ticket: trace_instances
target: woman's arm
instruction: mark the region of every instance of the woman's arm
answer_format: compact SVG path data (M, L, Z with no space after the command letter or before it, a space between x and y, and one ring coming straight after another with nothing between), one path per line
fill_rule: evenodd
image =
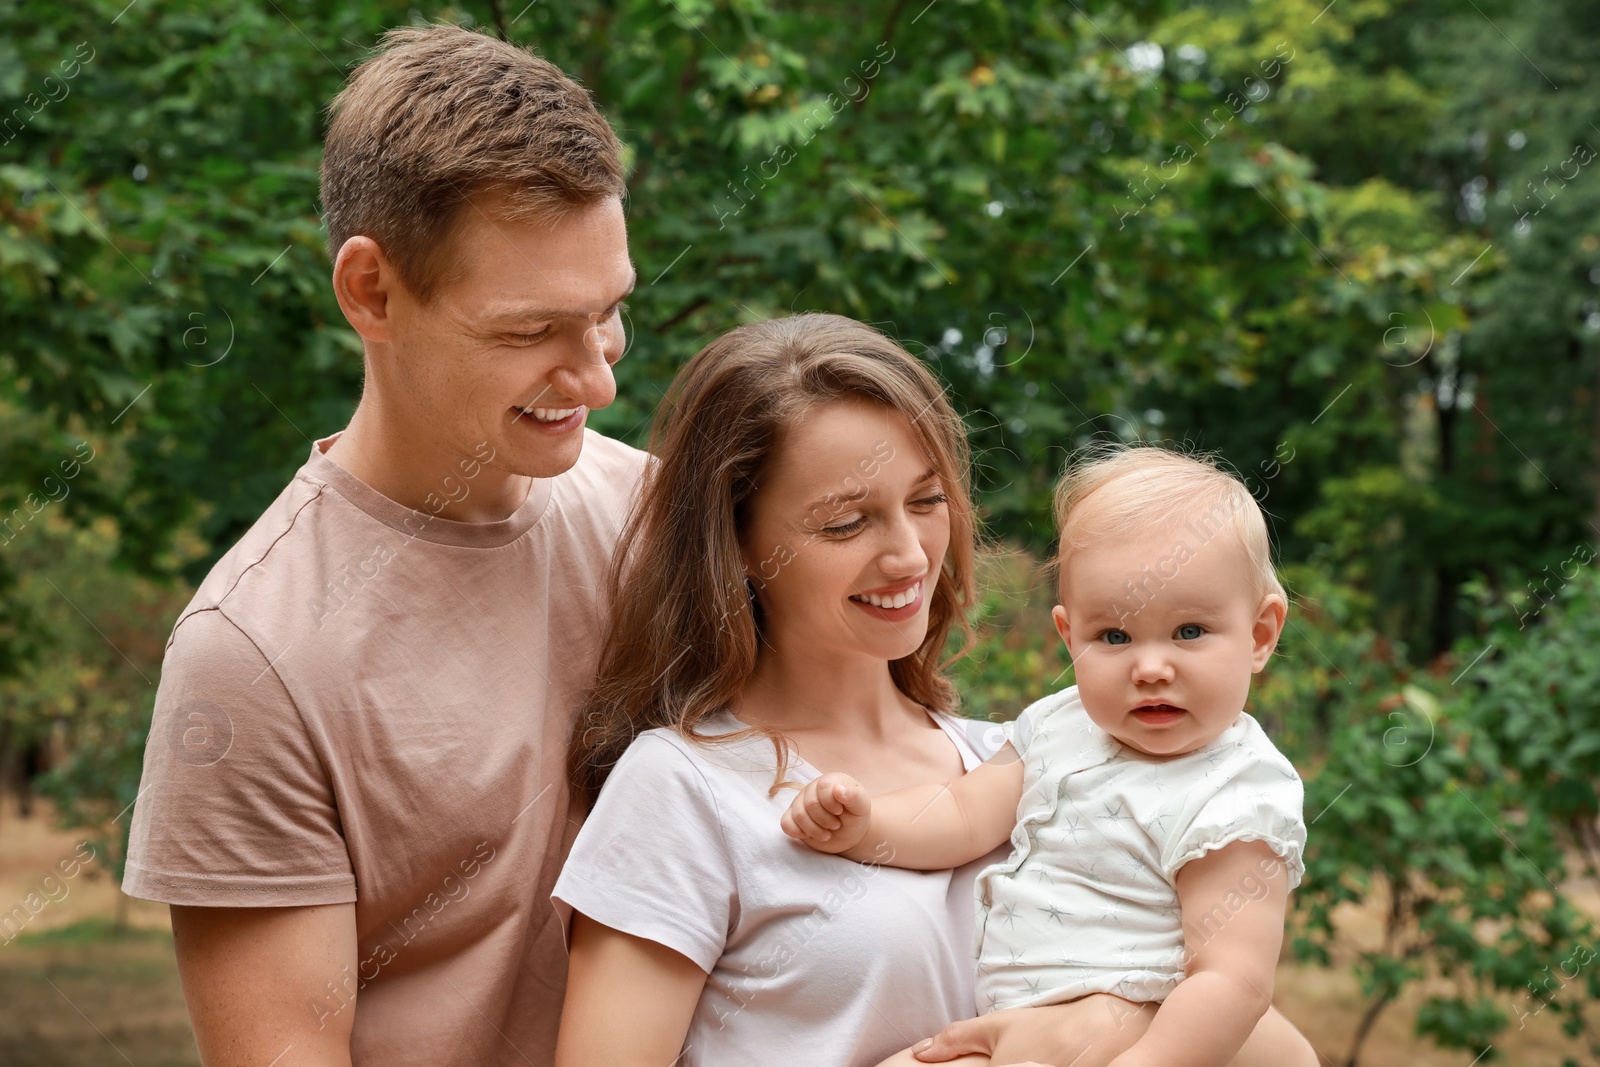
M1198 1067L1222 1067L1233 1059L1271 1005L1276 965L1281 946L1288 890L1287 866L1264 841L1236 842L1186 863L1177 874L1176 884L1185 936L1186 976L1162 1004L1143 1039L1114 1061L1112 1067L1151 1067L1180 1061Z
M1014 825L1023 783L1023 763L1009 742L988 761L948 784L911 787L873 798L851 776L835 773L823 775L807 784L782 818L784 831L820 851L842 855L854 860L922 870L940 870L960 866L983 856L1007 840Z
M661 944L612 929L575 912L570 936L569 971L554 1067L668 1067L677 1062L707 975L693 961Z

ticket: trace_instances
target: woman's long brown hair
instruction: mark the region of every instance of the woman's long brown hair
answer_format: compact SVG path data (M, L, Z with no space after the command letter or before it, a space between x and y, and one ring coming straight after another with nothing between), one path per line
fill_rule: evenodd
M930 605L927 637L915 652L890 664L892 680L907 697L933 710L950 710L958 701L940 660L953 625L971 642L967 610L973 600L975 536L965 428L932 375L902 347L871 327L836 315L808 314L738 327L706 346L681 369L657 414L651 436L652 462L618 544L607 588L612 614L595 684L575 724L568 765L574 796L590 807L611 769L634 738L647 729L666 726L701 744L723 743L762 733L778 751L773 793L785 778L790 751L781 733L758 726L719 736L703 736L698 729L706 718L733 705L753 672L761 648L759 620L748 593L740 539L760 478L787 427L811 408L832 402L866 400L903 414L945 483L951 537Z

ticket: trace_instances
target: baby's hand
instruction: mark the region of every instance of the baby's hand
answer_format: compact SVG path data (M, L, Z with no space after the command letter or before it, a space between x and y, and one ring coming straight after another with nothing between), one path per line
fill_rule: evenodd
M832 854L842 853L859 844L866 835L870 822L871 799L859 782L843 773L827 773L813 780L802 789L782 818L782 827L785 833L802 841L815 850Z

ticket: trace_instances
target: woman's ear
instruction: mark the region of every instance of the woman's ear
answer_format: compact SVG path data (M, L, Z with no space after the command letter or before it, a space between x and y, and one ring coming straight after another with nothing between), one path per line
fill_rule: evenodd
M1287 605L1283 597L1276 593L1268 593L1262 598L1252 630L1253 646L1252 673L1261 671L1274 652L1286 620Z

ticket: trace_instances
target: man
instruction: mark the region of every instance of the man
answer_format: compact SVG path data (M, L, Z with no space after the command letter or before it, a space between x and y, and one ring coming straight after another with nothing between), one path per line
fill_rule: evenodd
M505 43L451 26L394 30L334 101L321 174L337 300L364 344L365 390L346 430L316 443L306 464L240 542L218 562L176 624L167 650L130 842L125 892L170 904L179 969L203 1061L216 1065L548 1064L552 1060L565 977L564 943L548 895L576 829L563 770L569 730L599 656L602 577L645 456L584 428L586 412L614 400L611 366L625 349L619 308L636 280L626 247L620 144L585 92L548 63Z

